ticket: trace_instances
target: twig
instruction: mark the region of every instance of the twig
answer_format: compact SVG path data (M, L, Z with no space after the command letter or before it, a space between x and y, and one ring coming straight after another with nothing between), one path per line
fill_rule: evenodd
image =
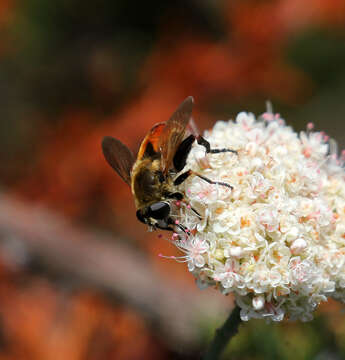
M240 309L237 305L231 313L226 321L221 328L217 328L215 336L205 354L203 358L205 360L218 360L223 352L226 346L237 333L238 332L238 328L241 322L240 313Z

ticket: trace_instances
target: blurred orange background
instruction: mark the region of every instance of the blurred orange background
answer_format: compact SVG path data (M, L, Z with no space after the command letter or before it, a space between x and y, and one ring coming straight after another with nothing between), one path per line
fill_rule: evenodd
M341 147L345 145L345 4L343 0L276 0L141 2L102 0L96 3L87 3L77 0L50 1L38 0L0 0L0 219L0 360L19 359L184 359L199 358L214 330L233 305L231 298L221 296L211 289L199 291L185 265L162 259L157 254L176 255L177 251L166 239L168 235L150 232L136 220L134 204L128 187L105 162L100 145L103 135L118 137L135 152L148 130L157 122L166 120L184 98L192 94L195 98L194 119L201 130L211 127L216 120L234 118L239 111L264 112L266 99L298 132L310 122L336 139ZM338 322L340 306L331 302L320 309L316 320L309 324L281 324L268 326L256 320L246 324L229 351L238 359L328 359L331 353L334 359L345 358L345 327Z

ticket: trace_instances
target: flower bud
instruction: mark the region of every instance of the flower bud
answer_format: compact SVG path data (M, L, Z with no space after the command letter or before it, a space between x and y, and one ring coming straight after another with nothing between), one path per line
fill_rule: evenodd
M263 309L263 308L265 304L265 298L262 296L257 296L252 299L252 305L255 310L259 310Z
M291 244L290 249L292 253L292 254L296 255L301 253L307 246L307 242L302 238L298 238Z

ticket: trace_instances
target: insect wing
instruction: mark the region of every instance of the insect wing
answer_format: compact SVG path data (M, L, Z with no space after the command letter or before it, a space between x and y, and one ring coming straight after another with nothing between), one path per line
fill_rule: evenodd
M108 136L103 139L102 143L102 147L103 153L105 158L109 164L120 176L129 186L131 183L131 177L130 173L132 168L135 161L134 157L132 153L123 143L116 139Z
M187 125L191 117L194 100L192 96L190 96L184 100L177 109L167 122L163 130L159 140L159 147L161 152L162 168L163 173L167 173L170 168L172 164L173 158L176 152L178 147L182 141L184 137Z
M189 122L187 128L188 133L194 135L196 137L200 134L199 130L193 118L191 117Z
M137 157L138 160L142 159L144 156L148 151L148 147L152 145L152 150L157 153L160 152L159 145L159 143L160 137L165 126L165 123L157 123L149 132L144 139L141 144Z

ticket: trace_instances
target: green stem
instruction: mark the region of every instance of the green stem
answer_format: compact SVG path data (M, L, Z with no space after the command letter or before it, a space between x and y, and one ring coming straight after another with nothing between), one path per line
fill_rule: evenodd
M237 305L231 313L225 322L222 327L218 328L214 338L210 344L203 357L203 360L218 360L229 342L238 332L238 328L241 322L240 315L240 309Z

